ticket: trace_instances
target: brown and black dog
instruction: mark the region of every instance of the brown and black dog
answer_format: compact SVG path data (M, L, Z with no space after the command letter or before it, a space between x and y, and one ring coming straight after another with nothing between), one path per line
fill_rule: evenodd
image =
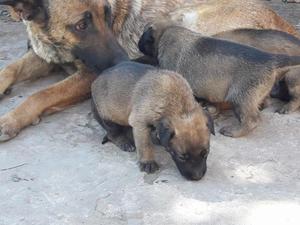
M33 50L29 51L24 57L0 71L0 94L4 94L14 83L36 77L48 75L54 67L63 67L71 65L75 70L72 76L31 96L15 109L0 117L0 141L5 141L14 137L25 127L35 122L45 113L50 113L58 111L89 97L91 84L95 77L92 70L100 71L117 63L121 60L118 45L123 46L131 58L136 58L140 56L137 46L137 42L143 31L146 24L159 17L168 16L173 20L204 34L211 35L224 31L239 28L275 29L284 31L296 36L300 36L293 27L271 10L266 7L259 1L251 0L215 0L207 2L200 0L164 0L158 1L144 0L11 0L0 0L0 5L8 5L12 7L16 15L23 20L26 26ZM97 48L93 48L89 44L81 45L81 40L89 40L89 43L97 44Z

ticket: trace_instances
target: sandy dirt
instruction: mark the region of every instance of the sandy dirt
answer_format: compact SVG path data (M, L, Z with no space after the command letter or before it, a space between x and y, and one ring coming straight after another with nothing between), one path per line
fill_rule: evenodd
M208 171L204 179L198 182L190 182L181 177L169 155L161 151L156 154L161 170L152 176L139 172L136 160L136 154L122 152L110 144L102 146L101 142L104 132L90 115L90 102L86 101L63 112L44 118L39 125L27 128L16 138L9 142L0 144L0 225L118 225L166 225L170 224L199 225L300 225L300 112L283 116L274 113L275 106L262 111L262 124L249 136L239 139L226 138L219 134L211 139L211 152L208 162ZM26 50L26 34L22 24L10 22L4 14L0 16L0 68L22 55ZM16 85L11 94L0 102L0 116L15 107L31 94L50 84L63 79L63 75L54 75L50 77ZM296 12L300 12L298 5L290 5L290 10L278 3L270 2L288 17L296 25L300 24L299 17L295 19ZM232 116L224 115L217 122L217 128L232 121Z

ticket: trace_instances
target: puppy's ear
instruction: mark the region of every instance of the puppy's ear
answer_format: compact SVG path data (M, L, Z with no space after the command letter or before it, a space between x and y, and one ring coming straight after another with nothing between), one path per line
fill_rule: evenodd
M39 20L39 22L46 17L45 13L43 9L43 5L42 0L0 0L0 5L7 5L12 7L18 17L24 20L26 20L31 21L37 19Z
M171 126L170 121L167 119L163 119L159 121L157 128L157 137L159 141L160 144L165 147L168 147L171 140L175 135L175 131L174 130Z
M155 45L154 30L152 26L151 26L146 29L139 41L138 46L140 51L146 55L149 56L154 57L155 55Z
M215 135L215 132L214 121L210 114L208 113L210 112L204 111L206 115L207 119L207 126L209 129L211 133L211 134Z

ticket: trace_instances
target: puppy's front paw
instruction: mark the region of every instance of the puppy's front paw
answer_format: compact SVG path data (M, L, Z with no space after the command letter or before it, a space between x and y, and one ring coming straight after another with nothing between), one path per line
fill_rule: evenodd
M18 125L17 121L12 118L8 117L3 117L1 118L0 119L0 142L8 141L9 140L15 137L19 133L20 129L20 128Z
M146 162L139 162L139 167L142 172L145 172L149 174L154 173L158 170L159 170L159 168L158 164L154 161L150 161Z

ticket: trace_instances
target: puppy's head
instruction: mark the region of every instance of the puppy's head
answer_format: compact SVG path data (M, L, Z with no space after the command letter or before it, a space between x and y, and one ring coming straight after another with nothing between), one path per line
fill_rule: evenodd
M164 118L157 123L156 130L156 136L160 145L164 146L166 150L170 153L180 172L184 177L190 180L200 180L205 175L207 168L206 162L210 149L210 133L214 134L214 128L213 121L209 115L203 112L203 110L199 107L193 111L180 117L172 118Z
M147 25L144 32L139 41L138 46L140 51L147 56L157 58L158 52L159 42L161 37L167 28L171 26L176 25L170 21L165 21L163 20L162 22L150 24Z
M100 0L94 1L90 0L0 0L0 5L9 5L26 24L31 30L31 37L52 48L56 52L50 56L43 54L51 58L45 60L57 63L71 63L79 58L86 66L99 72L115 64L119 58L126 58L126 53L118 43L112 32L112 11L108 0Z

